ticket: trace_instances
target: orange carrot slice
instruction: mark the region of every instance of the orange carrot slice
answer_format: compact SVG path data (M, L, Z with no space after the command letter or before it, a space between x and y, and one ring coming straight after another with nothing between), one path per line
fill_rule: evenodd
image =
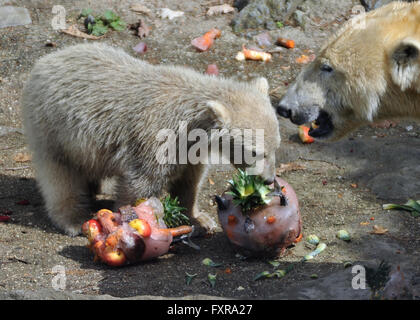
M291 49L295 48L295 41L293 40L282 38L278 38L277 40L277 44L286 48Z
M202 36L194 39L190 42L194 47L200 51L206 51L210 49L214 42L214 39L219 38L221 35L221 31L218 29L214 28L209 31Z
M303 126L299 126L299 136L302 142L306 144L310 144L314 142L315 140L310 135L309 137L309 132L310 128L302 125Z
M191 226L184 225L175 228L163 229L160 230L167 230L171 233L173 237L175 237L190 233L192 232L192 228Z
M271 61L272 57L273 56L269 53L259 51L248 49L243 44L242 49L242 54L240 53L238 54L237 59L238 60L244 60L246 59L266 62Z

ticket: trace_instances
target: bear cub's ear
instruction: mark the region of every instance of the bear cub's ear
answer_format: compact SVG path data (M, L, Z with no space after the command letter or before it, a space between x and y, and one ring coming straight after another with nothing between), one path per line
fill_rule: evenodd
M396 84L400 86L403 91L409 88L411 88L419 82L420 72L420 44L417 40L411 39L405 39L399 43L394 50L391 57L391 72L393 80Z
M226 126L230 124L231 122L231 116L229 110L221 103L217 101L207 101L207 106L209 109L211 117L211 119L222 126Z
M263 77L261 77L254 80L253 79L252 85L254 85L257 89L259 91L264 95L268 95L269 93L269 85L267 79Z

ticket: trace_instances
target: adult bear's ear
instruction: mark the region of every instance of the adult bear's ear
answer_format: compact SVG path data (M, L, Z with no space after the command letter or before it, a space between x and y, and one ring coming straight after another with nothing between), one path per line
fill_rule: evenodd
M267 95L269 94L269 85L267 79L263 77L261 77L254 80L253 81L252 85L254 85L257 89L257 90L261 92L262 94Z
M420 44L417 40L411 39L404 39L396 46L392 53L391 60L391 70L392 78L395 83L400 86L403 91L409 88L411 88L418 83L420 75Z
M221 103L217 101L212 100L207 102L207 107L208 107L211 120L213 120L215 124L219 124L224 127L225 126L229 125L231 122L231 118L230 111Z

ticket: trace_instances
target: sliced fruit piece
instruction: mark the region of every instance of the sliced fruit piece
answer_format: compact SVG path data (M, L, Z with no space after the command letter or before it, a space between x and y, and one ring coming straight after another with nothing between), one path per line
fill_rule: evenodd
M126 261L126 259L125 255L121 249L114 249L110 247L105 247L105 248L101 256L104 262L109 265L111 266L118 267L124 265Z
M152 231L150 226L148 222L142 219L135 219L130 222L129 225L134 229L143 237L150 237Z
M202 36L194 39L190 43L198 50L203 52L209 50L213 44L214 43L214 39L219 38L221 34L220 30L214 28L206 33Z
M106 209L101 209L97 214L98 219L104 230L107 234L113 233L118 227L120 223L121 217L121 215Z
M82 229L83 234L87 237L89 242L92 243L99 233L100 234L102 231L102 227L100 223L95 219L91 219L83 224Z
M310 144L314 142L316 140L310 136L309 133L310 128L302 125L303 126L299 126L299 137L303 143L308 144Z

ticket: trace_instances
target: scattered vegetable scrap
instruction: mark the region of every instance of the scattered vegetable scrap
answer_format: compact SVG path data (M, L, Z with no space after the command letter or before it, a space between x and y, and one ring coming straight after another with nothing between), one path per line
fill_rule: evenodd
M284 270L276 270L275 272L271 273L267 271L261 272L261 273L254 277L254 281L276 277L278 278L282 278L285 276L295 268L296 263L292 263ZM301 261L302 263L313 259L327 248L326 244L324 243L319 243L315 251L314 251L307 255L303 257ZM275 261L270 261L269 263L276 268L278 268L280 264L279 262ZM314 279L319 277L318 276L312 275Z
M385 235L389 230L377 225L376 225L374 226L373 227L373 232L372 230L371 234L380 235Z
M190 284L192 281L197 275L198 274L190 274L186 272L185 271L186 277L186 285L190 285Z
M401 210L411 212L412 216L415 217L420 217L420 200L416 201L411 199L405 205L391 204L387 204L383 205L383 209L386 210Z
M254 281L260 280L263 279L267 279L276 277L276 278L280 279L284 277L289 273L295 268L295 264L291 263L286 269L276 270L272 273L271 273L267 271L262 272L256 276L254 277Z
M233 7L228 4L222 4L224 5L213 6L209 8L206 14L207 16L211 16L220 14L224 14L234 12L235 10Z
M210 65L209 65L206 71L206 74L211 75L219 76L217 75L219 75L219 71L217 66L216 64L212 64ZM209 177L209 181L211 180Z
M292 49L295 48L295 41L293 40L282 38L281 37L277 39L276 44L284 47L288 49Z
M251 60L267 62L271 61L272 57L273 56L269 53L253 50L247 49L243 44L242 51L237 54L236 59L236 60L240 61Z
M203 52L209 50L213 44L215 39L220 37L221 36L221 32L219 29L213 28L202 36L194 39L191 42L192 46L193 46L198 50Z
M311 56L302 55L296 59L296 62L300 64L307 64L314 61L316 58L317 57L313 54L309 55Z
M303 125L300 125L298 131L300 140L305 144L310 144L315 142L315 139L309 135L309 132L310 128Z
M174 11L168 8L161 8L159 14L162 19L167 19L172 20L176 18L180 17L184 15L184 12L180 11Z
M11 217L6 215L0 215L0 222L6 222L10 221Z
M203 258L202 264L206 266L215 267L217 267L222 266L222 263L217 263L213 262L210 258L205 258L204 260Z
M209 272L208 276L208 280L212 288L213 287L214 287L216 283L216 281L217 275L215 274L210 274Z
M254 276L254 281L257 281L266 278L271 278L275 277L279 278L279 279L284 277L287 273L287 271L285 270L276 270L275 272L271 273L267 271L265 271L259 274L255 277Z
M139 54L142 54L146 53L147 49L147 44L143 42L138 43L134 48L133 46L133 49L134 51Z
M317 246L316 250L305 256L302 260L302 261L306 261L314 259L315 257L324 251L327 247L328 246L324 243L321 243Z
M280 266L280 262L278 261L269 261L269 264L273 266L274 268L278 268Z
M338 239L345 241L349 241L351 240L350 233L349 235L348 231L344 230L339 230L341 231L338 231L336 236L337 236Z
M311 235L307 237L307 242L313 245L318 245L320 242L320 240L318 236L314 235Z
M96 215L96 217L84 223L82 227L83 234L87 237L89 242L88 246L95 255L95 260L100 260L111 266L116 267L131 263L148 260L162 255L167 253L174 238L180 236L192 233L193 229L190 225L179 225L169 228L165 223L165 209L161 202L155 198L151 198L146 201L142 202L137 207L126 206L119 209L119 212L115 212L105 209L100 210ZM171 221L179 221L173 217Z

